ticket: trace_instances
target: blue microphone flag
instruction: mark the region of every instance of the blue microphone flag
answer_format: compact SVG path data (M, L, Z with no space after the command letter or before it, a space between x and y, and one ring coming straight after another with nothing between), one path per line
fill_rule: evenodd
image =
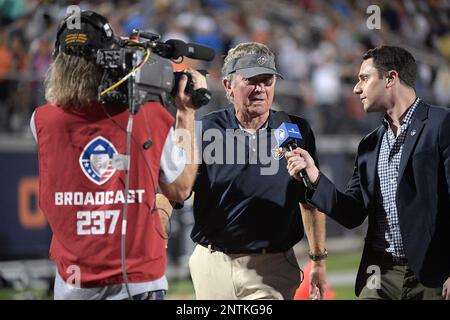
M295 144L298 146L300 141L302 138L299 128L296 124L285 122L283 122L275 131L274 135L277 142L278 146L283 148L287 148L289 144Z

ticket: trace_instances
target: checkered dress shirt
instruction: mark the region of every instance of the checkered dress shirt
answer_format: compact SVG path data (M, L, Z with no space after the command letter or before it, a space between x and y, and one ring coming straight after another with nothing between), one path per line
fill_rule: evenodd
M375 235L373 244L373 248L378 251L385 251L391 254L396 261L406 257L400 231L396 200L396 195L398 183L398 178L400 162L407 131L419 101L418 97L411 107L410 107L401 123L400 134L396 137L390 126L386 117L382 120L386 130L383 136L377 165L379 181L378 204L375 216Z

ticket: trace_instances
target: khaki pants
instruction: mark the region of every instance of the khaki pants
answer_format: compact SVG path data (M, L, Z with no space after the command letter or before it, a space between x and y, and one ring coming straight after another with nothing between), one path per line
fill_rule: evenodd
M189 261L190 270L197 299L204 300L240 300L273 299L271 300L293 299L296 290L300 284L300 271L293 248L283 253L263 254L226 254L197 245Z
M406 265L399 265L382 263L380 267L381 267L380 281L378 286L372 285L376 282L368 282L363 288L359 296L359 300L442 300L442 287L438 288L434 288L426 287L420 283L414 275L411 269Z

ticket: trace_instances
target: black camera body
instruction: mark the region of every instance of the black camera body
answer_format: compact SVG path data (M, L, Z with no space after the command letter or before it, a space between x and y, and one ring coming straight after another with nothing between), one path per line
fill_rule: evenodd
M210 101L211 97L209 90L205 89L194 90L193 83L190 75L184 72L173 72L171 60L165 58L157 53L158 49L150 52L150 55L146 63L139 67L135 73L135 78L132 90L132 95L137 106L149 101L157 101L166 106L170 107L174 107L174 98L178 90L179 81L183 73L188 75L188 81L185 92L190 95L194 106L198 108L206 104ZM97 51L96 63L103 71L102 79L99 88L99 102L106 103L129 104L130 88L126 85L122 84L112 88L113 85L123 78L143 62L148 51L141 47L129 48L124 47L116 49L101 49ZM205 76L208 74L206 70L199 70Z
M139 49L122 48L118 49L102 49L97 52L97 63L103 71L103 74L99 90L100 95L99 100L103 103L115 103L128 104L129 88L125 85L120 85L115 88L105 92L103 92L109 88L129 73L144 60L146 54L145 50ZM172 91L174 84L174 75L172 65L169 59L165 59L152 52L147 62L139 69L135 72L134 92L133 96L138 105L142 104L148 101L158 101L164 104L168 102L169 96Z
M170 39L165 42L160 42L160 35L135 29L133 31L129 38L120 38L115 36L106 18L92 11L83 11L79 13L74 12L63 20L58 28L53 54L53 60L57 57L61 51L67 54L84 58L89 61L93 61L99 66L103 73L99 90L99 101L103 103L123 104L133 108L149 101L157 101L168 107L174 106L172 92L176 92L178 87L178 78L174 74L171 61L175 59L179 62L185 57L207 61L213 60L215 56L214 49L194 43L186 43L178 39ZM206 89L193 90L193 84L190 80L186 93L193 95L194 106L199 107L209 102L210 94ZM79 26L73 28L72 21L78 21Z

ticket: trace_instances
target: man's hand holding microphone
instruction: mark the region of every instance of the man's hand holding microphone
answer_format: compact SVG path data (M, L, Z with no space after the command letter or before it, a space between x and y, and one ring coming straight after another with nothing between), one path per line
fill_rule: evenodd
M307 175L313 186L317 185L320 172L316 166L314 160L306 150L305 150L298 147L293 150L286 153L286 158L288 163L287 168L290 175L297 180L301 181L300 174L301 170L305 170Z

